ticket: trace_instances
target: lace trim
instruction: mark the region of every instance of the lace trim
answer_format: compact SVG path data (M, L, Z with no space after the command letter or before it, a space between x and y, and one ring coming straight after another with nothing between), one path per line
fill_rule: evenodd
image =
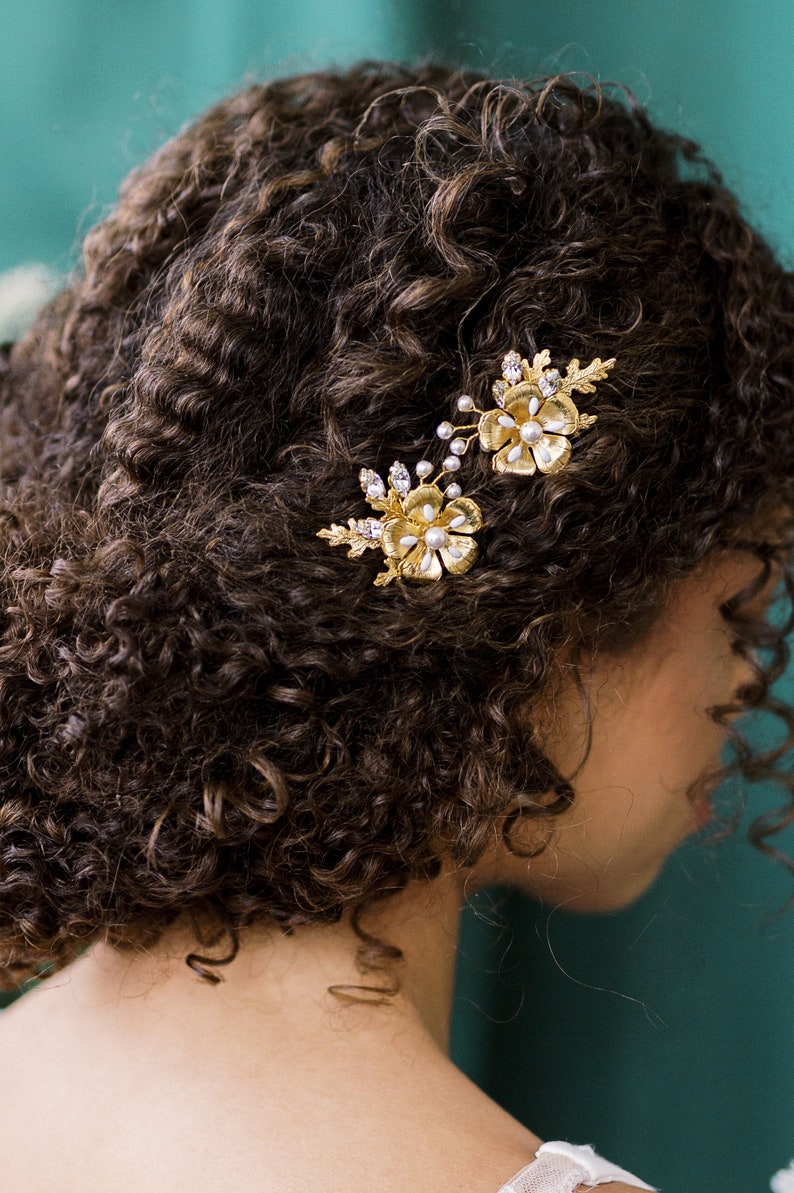
M652 1187L627 1171L604 1160L588 1145L574 1145L561 1141L552 1141L541 1146L536 1154L536 1159L499 1190L499 1193L574 1193L579 1184L591 1188L611 1182L620 1181L633 1187L657 1193Z

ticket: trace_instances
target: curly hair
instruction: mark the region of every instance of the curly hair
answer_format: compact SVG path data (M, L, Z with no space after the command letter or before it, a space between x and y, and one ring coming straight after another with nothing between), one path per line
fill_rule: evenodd
M216 943L207 922L236 942L240 928L266 916L285 929L359 915L377 897L438 874L444 857L469 866L483 853L498 823L508 836L518 817L552 818L575 794L546 757L527 711L553 682L561 657L628 648L654 619L673 584L721 548L749 549L790 581L787 546L773 530L777 512L794 508L794 286L693 144L656 128L628 96L564 78L510 85L440 68L366 64L257 85L214 107L128 178L114 212L87 236L82 271L3 360L0 519L0 968L6 985L66 962L99 936L120 947L151 945L178 916L192 916L200 943ZM374 553L354 563L316 537L318 528L361 507L357 468L417 459L458 393L486 394L508 347L529 354L549 345L558 359L615 356L619 363L588 405L599 417L565 470L538 483L493 474L486 459L467 460L467 486L485 514L479 563L467 574L431 584L373 587ZM792 716L768 691L785 664L784 626L747 621L739 599L724 610L738 625L737 649L765 648L742 702ZM775 773L782 749L762 756L745 746L734 765L752 779ZM212 979L212 959L192 954L190 964ZM762 827L766 836L792 815L788 809Z

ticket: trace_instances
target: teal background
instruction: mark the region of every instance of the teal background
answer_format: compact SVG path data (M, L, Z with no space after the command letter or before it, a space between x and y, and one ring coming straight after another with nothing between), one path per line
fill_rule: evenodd
M62 272L74 264L81 234L106 209L122 176L193 114L250 78L301 71L366 56L441 57L504 75L575 69L629 85L659 120L701 141L778 251L790 261L794 244L794 75L794 7L789 0L664 0L582 0L420 3L301 0L278 4L239 0L29 0L2 6L0 24L0 270L35 260ZM691 845L674 858L654 891L626 913L604 918L574 918L498 892L477 897L465 921L454 1035L455 1057L489 1092L541 1134L591 1142L669 1193L759 1193L794 1153L794 917L772 915L792 893L791 879L735 837L722 845ZM752 792L756 810L775 803L775 792Z

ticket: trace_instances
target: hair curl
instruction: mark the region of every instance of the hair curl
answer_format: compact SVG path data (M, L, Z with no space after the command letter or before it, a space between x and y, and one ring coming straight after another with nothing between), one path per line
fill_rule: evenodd
M83 271L2 362L0 721L0 968L9 986L47 963L60 967L99 935L120 946L151 943L178 916L211 917L230 934L266 915L285 928L358 914L375 897L438 873L443 855L469 865L483 852L495 823L521 816L551 816L574 797L533 734L526 708L551 685L557 659L578 649L625 649L656 615L671 585L714 551L738 542L764 510L794 508L794 289L695 145L655 128L629 97L563 78L526 85L497 83L473 74L366 64L342 73L316 73L256 86L218 105L164 147L124 184L116 211L87 236ZM418 458L458 392L485 395L506 349L552 347L556 359L617 356L618 365L590 403L599 420L564 471L537 484L491 474L487 460L467 460L467 487L487 517L478 564L468 575L424 586L373 587L374 555L354 564L316 537L317 529L360 508L357 468ZM767 684L784 666L783 629L744 627L739 649L773 647L744 703L773 707ZM747 750L735 764L751 777L773 773L778 759ZM788 554L762 534L749 547L788 576ZM741 624L741 602L725 613Z

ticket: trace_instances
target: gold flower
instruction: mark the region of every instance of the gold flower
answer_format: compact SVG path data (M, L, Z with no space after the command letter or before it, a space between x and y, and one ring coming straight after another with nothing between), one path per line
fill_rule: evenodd
M530 476L538 470L547 475L563 469L571 457L571 438L594 424L596 416L580 414L571 397L571 391L594 392L595 381L604 379L615 360L603 362L597 357L586 369L580 369L578 359L571 359L564 378L554 369L547 368L551 355L545 350L535 356L531 366L514 352L509 352L502 362L503 380L495 383L493 393L499 406L482 414L477 425L481 450L496 452L492 466L498 472Z
M383 514L381 518L349 519L346 527L335 523L317 532L334 546L348 546L348 556L356 559L368 549L380 547L385 557L386 571L379 573L373 583L382 587L398 577L423 582L441 579L444 569L457 576L468 571L477 557L478 549L472 535L483 526L481 511L473 500L460 496L459 485L449 490L455 495L444 505L446 496L434 482L424 483L412 490L408 470L397 460L389 471L388 487L377 473L367 467L361 470L359 479L368 503Z
M416 581L434 581L440 579L444 569L456 576L467 572L477 558L478 546L471 536L482 527L482 514L474 500L459 496L444 505L444 495L435 484L424 484L413 490L404 498L402 515L384 522L381 543L390 567L383 579L379 576L375 582L387 583L395 574Z

